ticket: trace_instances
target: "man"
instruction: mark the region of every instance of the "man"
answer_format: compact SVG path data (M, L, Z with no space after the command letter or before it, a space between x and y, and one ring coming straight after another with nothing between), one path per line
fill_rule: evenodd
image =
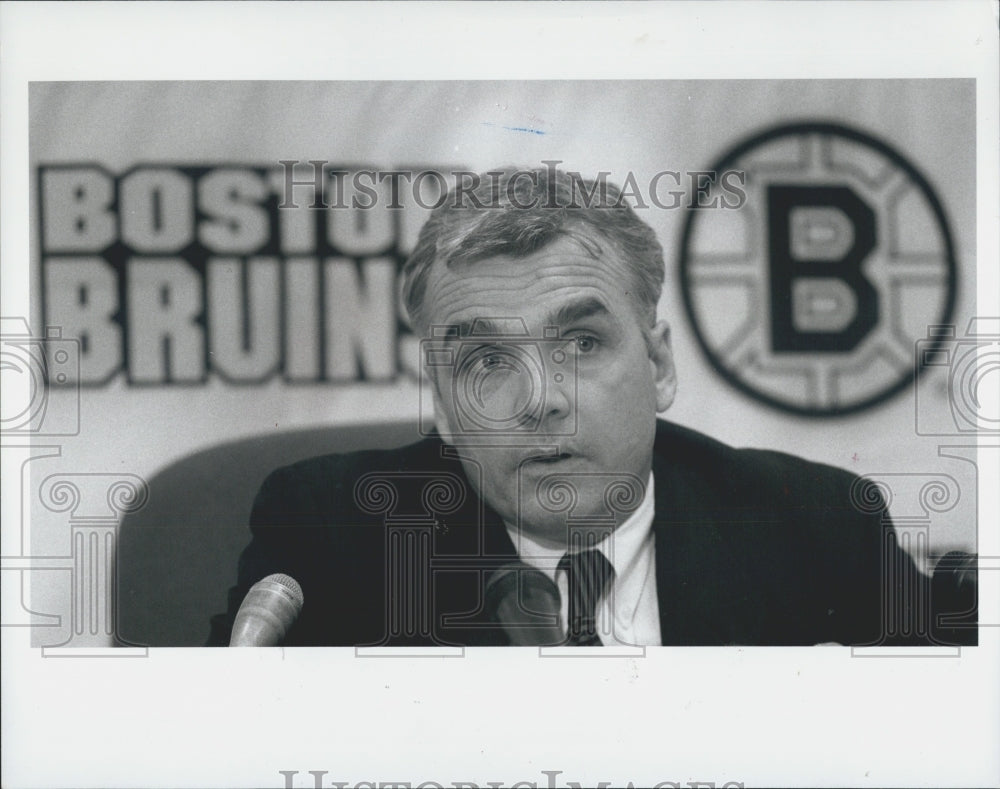
M772 451L737 450L657 418L673 401L677 385L668 324L656 315L665 272L662 250L653 232L625 203L617 187L545 169L487 173L474 190L455 191L432 213L404 270L404 301L422 345L424 372L433 396L436 431L411 447L313 458L272 473L257 496L251 520L253 539L242 556L228 614L214 618L210 644L225 644L237 609L251 585L270 573L286 573L300 582L306 603L284 642L289 645L425 645L539 643L580 645L875 644L928 641L926 622L918 621L917 601L926 599L926 581L896 544L879 494L847 473Z

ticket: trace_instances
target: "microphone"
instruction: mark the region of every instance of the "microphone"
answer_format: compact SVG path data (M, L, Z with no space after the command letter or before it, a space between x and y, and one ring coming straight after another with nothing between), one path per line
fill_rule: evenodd
M279 645L300 613L304 600L300 585L290 576L282 574L272 574L254 584L245 597L235 617L229 647L262 647Z
M952 592L957 602L964 603L964 610L968 611L975 605L977 594L977 572L978 556L960 551L951 551L944 555L937 563L933 572L933 582Z
M497 569L485 586L485 608L490 617L502 625L513 646L551 646L563 644L567 640L559 625L560 597L559 590L553 581L543 573L520 562L513 562Z
M934 641L948 645L973 646L978 643L978 591L977 574L978 556L960 551L952 551L945 554L936 564L931 581L931 631Z

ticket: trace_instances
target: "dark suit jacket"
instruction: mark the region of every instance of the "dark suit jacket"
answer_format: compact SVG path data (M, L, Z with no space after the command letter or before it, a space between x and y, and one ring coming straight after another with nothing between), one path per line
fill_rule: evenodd
M730 448L699 433L660 421L654 446L656 578L663 645L810 645L825 642L864 645L928 642L927 623L917 619L929 585L897 543L879 497L856 487L856 476L778 452ZM252 540L240 558L237 585L230 590L228 613L213 617L209 645L227 645L234 615L250 586L268 574L282 571L300 581L306 604L285 645L498 645L508 643L501 629L482 612L483 588L493 569L517 557L501 519L469 489L460 461L435 437L395 450L326 455L276 470L267 478L256 499L251 518Z

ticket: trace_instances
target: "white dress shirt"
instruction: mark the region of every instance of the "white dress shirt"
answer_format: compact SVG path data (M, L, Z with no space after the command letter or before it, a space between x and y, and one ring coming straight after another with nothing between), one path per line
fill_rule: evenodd
M661 644L655 567L654 536L652 529L654 510L654 480L651 472L643 500L630 517L595 547L610 561L615 571L615 578L609 589L605 589L598 603L596 620L597 632L604 645L648 646ZM560 621L563 632L567 632L569 590L567 572L558 569L558 563L567 550L544 546L507 525L508 532L518 550L521 561L543 572L557 584L561 599Z

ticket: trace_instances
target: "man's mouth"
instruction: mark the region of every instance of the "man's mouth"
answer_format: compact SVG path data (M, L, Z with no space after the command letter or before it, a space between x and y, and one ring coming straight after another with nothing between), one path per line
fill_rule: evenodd
M553 464L572 457L571 453L548 453L544 455L530 457L524 462L537 463Z

